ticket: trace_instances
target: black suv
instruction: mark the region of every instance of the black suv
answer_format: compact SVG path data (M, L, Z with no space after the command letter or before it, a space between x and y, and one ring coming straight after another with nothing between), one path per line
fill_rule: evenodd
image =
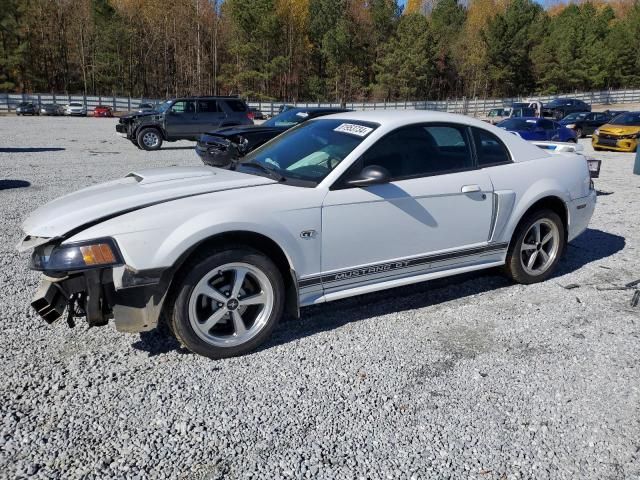
M235 97L187 97L168 100L158 106L157 110L152 111L132 112L121 117L116 127L117 132L128 139L141 149L150 150L160 149L163 141L192 140L197 140L201 134L212 129L228 126L247 125L254 124L249 115L249 109L245 102Z
M543 110L543 117L552 117L557 120L561 120L570 113L577 112L591 112L591 105L588 104L580 100L568 98L557 98L544 105Z
M339 108L299 107L301 108L290 108L275 116L260 125L229 127L219 129L202 134L196 146L196 152L202 159L205 164L212 166L226 168L234 161L285 131L305 121L321 116L349 111Z

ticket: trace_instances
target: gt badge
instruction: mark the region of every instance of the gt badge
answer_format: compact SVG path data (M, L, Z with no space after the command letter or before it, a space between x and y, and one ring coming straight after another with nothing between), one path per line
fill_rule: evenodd
M310 239L315 237L316 235L316 231L314 230L305 230L300 233L300 237L304 239Z

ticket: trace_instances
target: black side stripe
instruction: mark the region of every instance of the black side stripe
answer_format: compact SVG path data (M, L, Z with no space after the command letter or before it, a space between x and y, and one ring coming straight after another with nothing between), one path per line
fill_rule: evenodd
M509 243L494 243L485 246L419 257L376 264L360 268L344 270L325 275L319 275L302 279L298 283L299 288L304 288L317 285L344 281L346 280L365 277L373 275L401 270L417 266L459 258L497 251L506 249Z

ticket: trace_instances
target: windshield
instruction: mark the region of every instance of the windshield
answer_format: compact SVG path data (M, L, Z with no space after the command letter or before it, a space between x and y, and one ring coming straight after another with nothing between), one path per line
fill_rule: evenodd
M566 116L563 120L572 121L581 120L585 119L588 114L589 113L581 112L579 113L572 113Z
M159 105L157 109L157 111L162 113L168 110L172 105L173 101L171 100L167 100Z
M306 111L299 109L289 109L270 119L262 124L269 127L290 127L295 125L307 119L309 115Z
M509 130L532 130L537 126L537 121L531 119L527 120L523 119L508 119L499 123L497 126Z
M72 102L68 105L76 107L82 107L83 105L83 104L75 102Z
M379 125L373 123L338 119L323 119L306 122L278 136L271 141L246 155L236 168L247 173L255 173L265 169L285 179L296 179L317 184L323 179ZM260 169L249 164L260 164Z
M565 99L555 99L548 103L549 106L557 106L565 104L568 101Z
M608 124L617 125L640 126L640 112L629 112L617 116Z

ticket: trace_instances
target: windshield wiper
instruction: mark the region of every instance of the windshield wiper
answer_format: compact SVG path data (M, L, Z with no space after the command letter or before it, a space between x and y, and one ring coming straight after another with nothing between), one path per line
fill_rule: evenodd
M248 162L242 162L238 165L247 166L251 166L261 170L266 173L272 178L279 182L286 181L286 177L283 176L276 171L265 166L260 163L253 161Z

